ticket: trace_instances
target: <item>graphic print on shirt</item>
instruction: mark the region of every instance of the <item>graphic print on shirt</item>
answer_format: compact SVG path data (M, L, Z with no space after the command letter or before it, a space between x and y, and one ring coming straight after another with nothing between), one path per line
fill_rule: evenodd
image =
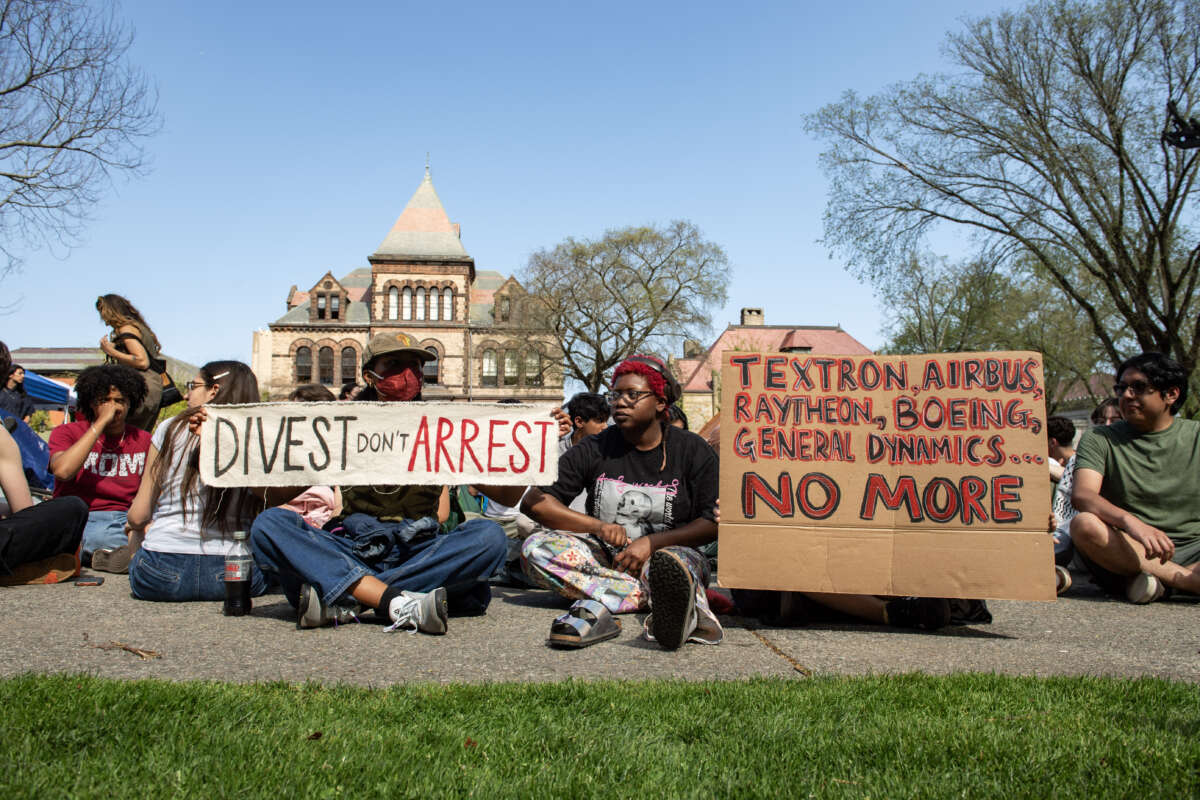
M92 451L88 455L81 470L102 477L116 477L139 476L144 472L146 452L132 453L99 453Z
M614 522L623 526L631 541L647 534L669 529L674 526L673 515L673 504L678 488L678 478L668 484L638 484L625 482L622 476L610 478L602 474L595 481L594 517L601 520Z

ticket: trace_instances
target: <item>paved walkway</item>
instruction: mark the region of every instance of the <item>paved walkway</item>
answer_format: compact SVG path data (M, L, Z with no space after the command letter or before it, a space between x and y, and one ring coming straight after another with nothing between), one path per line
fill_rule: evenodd
M280 594L257 598L251 617L223 618L219 603L150 603L131 599L125 576L109 576L102 587L51 586L0 588L0 611L5 627L0 647L0 674L80 671L113 678L322 681L378 686L407 681L462 682L621 678L736 678L920 671L931 673L979 671L1027 675L1087 675L1156 676L1200 682L1200 601L1186 598L1139 608L1103 598L1079 575L1071 594L1055 603L989 602L996 621L989 625L950 628L934 634L875 627L819 625L790 629L764 629L738 618L728 618L725 643L715 647L689 644L673 654L641 639L639 617L623 616L625 629L619 638L578 652L549 649L544 642L551 620L561 606L552 594L501 589L485 618L454 618L445 637L388 633L375 623L305 631L294 629L294 613ZM148 660L111 645L114 641L162 655Z

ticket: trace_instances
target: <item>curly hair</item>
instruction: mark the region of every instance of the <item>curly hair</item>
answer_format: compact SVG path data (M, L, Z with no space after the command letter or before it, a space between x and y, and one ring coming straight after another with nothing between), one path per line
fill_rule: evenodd
M1145 352L1125 360L1116 370L1115 377L1118 381L1127 369L1134 369L1143 373L1154 390L1163 393L1173 388L1179 389L1179 396L1169 409L1172 415L1176 414L1186 401L1188 393L1187 373L1179 363L1161 353L1155 352Z
M1050 416L1046 422L1046 429L1048 437L1051 438L1061 446L1066 447L1070 446L1074 440L1076 433L1076 427L1071 419L1061 416Z
M88 422L95 421L95 407L106 399L112 389L116 389L128 401L130 409L136 409L142 404L148 390L143 378L139 373L130 367L113 364L106 364L86 368L79 375L74 387L78 400L78 411Z

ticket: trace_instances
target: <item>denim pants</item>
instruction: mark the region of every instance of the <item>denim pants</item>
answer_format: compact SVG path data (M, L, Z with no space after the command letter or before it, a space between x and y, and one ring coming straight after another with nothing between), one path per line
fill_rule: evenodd
M88 519L84 529L82 543L82 552L86 560L90 561L90 557L96 550L117 548L128 543L128 537L124 529L127 517L127 511L110 510L106 511L89 511Z
M142 548L135 553L129 564L129 580L131 592L138 599L164 602L225 600L224 573L225 557L220 555L156 552ZM251 574L251 596L261 596L266 590L266 583L261 571L252 565Z
M307 583L317 588L325 605L332 605L345 600L351 586L365 576L373 576L391 587L417 592L428 592L443 586L447 590L449 609L455 613L482 614L491 599L487 581L504 559L506 551L506 539L500 526L488 520L469 520L448 533L396 546L380 563L368 564L354 554L352 541L308 525L298 513L281 508L269 508L256 518L251 528L250 546L258 566L263 572L277 576L289 603L296 607L301 585Z

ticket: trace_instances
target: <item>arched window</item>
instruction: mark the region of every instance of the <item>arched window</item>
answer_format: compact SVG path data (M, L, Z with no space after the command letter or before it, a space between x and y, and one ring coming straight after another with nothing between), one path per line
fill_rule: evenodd
M541 386L543 382L542 379L542 372L541 357L539 353L531 350L526 352L525 359L525 382L527 386Z
M393 286L388 289L387 296L387 300L386 319L391 320L397 320L399 311L399 297L400 293L398 287Z
M401 311L401 316L403 320L413 320L413 291L411 287L406 287L403 291Z
M428 384L437 384L439 375L439 363L438 352L436 348L428 345L425 349L435 357L427 361L423 364L423 374L424 382Z
M312 352L310 347L303 346L296 349L295 358L296 383L301 384L312 383Z
M442 293L442 320L449 321L454 319L454 289L451 287L446 287Z
M426 317L426 293L425 288L421 287L416 290L416 300L415 319L422 322Z
M481 385L487 387L494 387L498 385L497 366L497 360L496 351L492 349L485 349L482 355L482 376Z
M516 350L508 349L504 351L504 383L506 386L517 385L519 378L519 367L518 354Z
M440 317L440 294L438 288L433 288L429 290L429 319L432 321L438 321Z
M347 346L342 348L341 353L341 375L339 383L344 384L348 382L356 382L358 378L358 373L357 354L355 348Z
M318 354L318 381L324 385L329 386L333 385L334 375L334 358L333 349L329 347L320 347Z

